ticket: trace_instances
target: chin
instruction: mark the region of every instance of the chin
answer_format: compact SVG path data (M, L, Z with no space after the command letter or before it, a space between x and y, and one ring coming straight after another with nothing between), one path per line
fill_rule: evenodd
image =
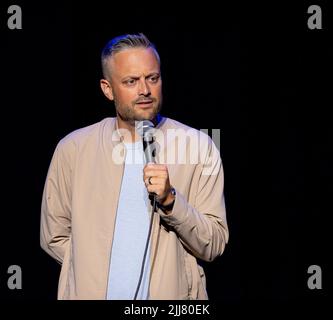
M135 120L137 121L148 120L152 120L156 117L157 113L157 111L153 110L155 111L150 111L140 112L140 113L135 115Z

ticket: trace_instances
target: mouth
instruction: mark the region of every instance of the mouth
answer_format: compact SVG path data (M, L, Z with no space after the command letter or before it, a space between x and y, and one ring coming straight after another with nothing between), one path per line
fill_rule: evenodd
M145 100L143 101L137 102L136 104L140 106L142 108L147 108L151 106L153 102L152 100Z

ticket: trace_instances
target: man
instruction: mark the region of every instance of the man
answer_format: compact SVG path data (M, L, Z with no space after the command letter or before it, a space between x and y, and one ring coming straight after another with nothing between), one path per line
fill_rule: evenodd
M72 132L59 142L54 153L47 176L42 200L41 221L41 247L62 265L58 290L58 299L207 299L205 276L199 260L211 261L222 253L228 240L228 233L223 192L224 177L219 152L209 137L198 131L176 121L159 115L162 103L162 82L159 56L153 44L142 34L121 36L109 41L102 53L103 79L99 82L104 95L115 104L117 118L107 118L98 123ZM145 163L141 134L137 129L137 123L148 119L156 125L154 136L156 163ZM155 195L158 204L154 213L149 195ZM153 224L148 243L150 218Z

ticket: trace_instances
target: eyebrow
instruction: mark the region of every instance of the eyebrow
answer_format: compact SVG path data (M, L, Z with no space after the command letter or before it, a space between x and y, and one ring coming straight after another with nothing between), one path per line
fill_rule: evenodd
M136 79L140 79L140 76L131 75L127 75L129 76L125 76L124 79L123 77L121 81L124 81L128 79L129 78L138 80ZM156 77L156 75L160 76L160 72L152 72L145 76L145 78L148 78L155 75Z

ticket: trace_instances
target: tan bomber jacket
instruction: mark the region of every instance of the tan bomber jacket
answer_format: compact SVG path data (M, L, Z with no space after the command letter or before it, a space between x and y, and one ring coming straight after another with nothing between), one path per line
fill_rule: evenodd
M54 152L47 176L42 199L40 240L42 248L62 265L58 288L58 299L106 299L109 267L117 207L124 165L122 161L124 153L121 130L118 130L116 118L107 118L97 123L70 133L59 142ZM155 212L151 240L151 269L149 293L150 299L207 299L205 275L202 267L197 263L197 259L211 261L223 252L229 236L227 224L223 191L224 187L223 167L218 149L207 135L170 118L163 118L156 128L157 156L157 163L167 163L171 185L176 189L176 200L171 214L166 215L159 209Z

